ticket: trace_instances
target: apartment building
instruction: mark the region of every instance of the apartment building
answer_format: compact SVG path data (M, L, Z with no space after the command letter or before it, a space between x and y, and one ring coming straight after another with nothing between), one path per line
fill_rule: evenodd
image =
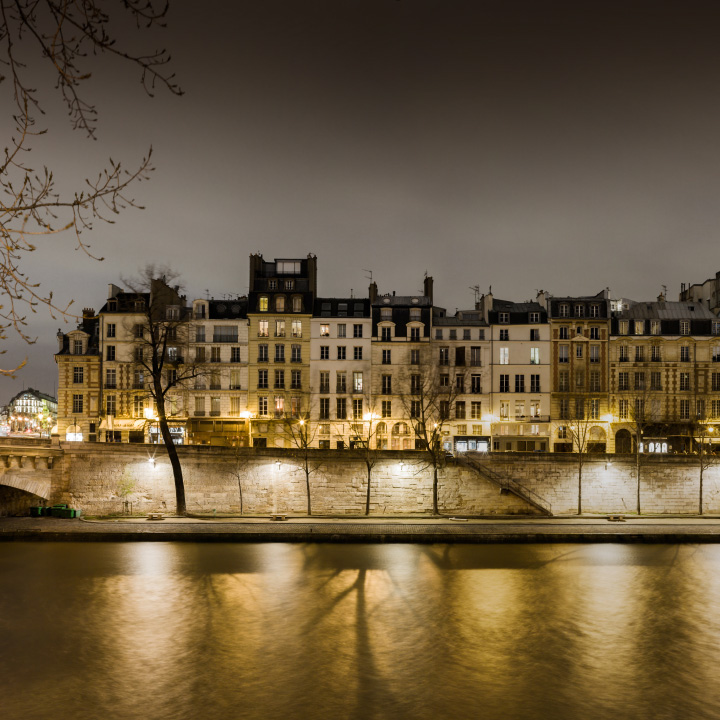
M550 438L551 362L550 354L551 348L547 310L537 302L518 303L497 299L488 294L483 299L490 327L492 364L492 395L491 418L492 449L496 451L548 451Z
M311 322L310 359L310 387L312 394L310 413L313 423L310 441L313 447L328 449L353 448L367 436L369 428L363 425L366 414L377 412L370 396L372 323L369 298L316 298Z
M313 254L301 259L277 259L266 262L261 254L250 255L250 273L248 303L248 388L247 407L250 414L252 445L258 447L292 447L292 441L287 432L288 419L309 415L311 407L310 374L310 346L311 322L317 290L317 260Z
M611 321L609 376L610 390L610 408L614 441L608 449L612 452L631 452L638 434L643 452L687 452L692 449L698 422L708 426L717 434L720 429L720 320L701 302L668 302L661 295L656 302L623 302Z
M189 398L188 441L194 444L249 446L250 442L247 402L248 376L248 322L247 318L248 302L247 297L238 297L233 299L197 299L193 301L189 333L190 337L189 358L200 370L188 390Z
M536 299L547 311L551 342L551 424L552 449L556 452L576 452L579 438L582 451L606 452L609 429L609 395L608 372L609 365L610 303L607 289L595 295L578 297L555 297L541 291ZM578 435L574 442L573 435L576 431Z

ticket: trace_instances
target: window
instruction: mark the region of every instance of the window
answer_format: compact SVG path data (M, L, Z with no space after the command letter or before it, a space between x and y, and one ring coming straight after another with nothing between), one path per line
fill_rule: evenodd
M634 390L641 391L645 389L645 372L635 372L634 375Z
M575 313L575 317L583 317L585 313L584 310L585 310L584 305L578 304L574 307Z
M575 398L575 418L579 420L585 419L585 402L584 398Z
M382 309L381 307L381 320L384 321L391 321L392 319L392 308L383 307Z
M501 420L507 420L509 417L509 412L510 402L500 402L500 416Z
M291 370L291 389L301 389L302 385L301 380L302 375L300 370Z
M258 337L269 337L269 322L266 320L260 320L258 323Z
M268 415L268 397L258 397L258 413L260 416L264 416Z
M589 400L590 408L590 419L596 420L599 419L599 399L595 398Z
M353 419L361 419L363 415L363 398L354 398L353 401Z
M302 338L302 322L299 320L291 320L291 334L293 338Z
M321 346L320 349L320 359L323 360L328 360L329 358L329 346Z
M516 374L515 377L515 392L520 393L525 393L525 379L524 375L520 375Z
M410 380L411 378L411 394L419 394L421 391L421 376L417 374L412 374Z
M569 414L569 398L564 397L560 399L559 408L559 415L560 419L570 419Z
M231 347L231 354L230 361L233 363L237 363L241 362L241 358L240 347Z
M541 392L540 385L540 374L531 374L530 393L537 393Z
M285 385L285 370L274 370L274 389L284 389Z
M258 311L261 312L267 312L268 310L268 298L265 296L261 296L258 300Z
M392 393L392 375L382 375L382 394L387 395Z
M299 344L291 344L291 362L296 363L302 362L302 358L301 353L302 346Z
M569 345L558 345L558 363L569 363Z
M569 305L567 304L561 304L559 307L559 313L560 317L569 317Z
M558 390L561 392L565 392L569 391L569 375L568 371L560 371L558 375Z
M681 372L679 375L679 389L682 391L690 391L690 374L686 372Z
M410 365L420 365L420 353L419 349L411 349L410 354Z
M619 334L622 335L628 335L629 333L629 321L627 320L620 320L619 323Z
M509 374L502 374L499 376L500 386L500 392L509 392Z
M361 324L354 324L353 327L353 337L356 338L362 338L363 336L363 325Z
M500 347L499 350L499 365L505 365L509 364L509 347Z
M338 346L337 349L337 359L340 360L345 360L346 358L346 346Z
M650 320L650 335L661 335L661 320Z
M690 420L690 402L688 399L680 400L680 419L685 420Z
M84 381L84 367L73 367L73 384L82 384Z
M470 329L463 329L463 340L470 340L471 338L471 333Z
M293 296L292 301L292 308L293 312L301 312L302 310L302 298L299 296Z
M575 374L575 384L576 388L580 390L584 389L585 381L585 375L583 370L577 370Z
M472 374L471 377L471 393L475 394L479 394L482 392L481 387L481 376L478 374Z
M336 393L346 393L347 391L346 372L342 371L336 373Z
M569 337L569 329L567 326L563 326L559 328L559 339L567 340Z
M662 390L661 373L656 371L652 371L650 375L651 379L651 390L659 391Z
M292 291L294 288L294 280L290 279L286 279L284 283L284 289L287 291Z
M362 360L363 358L363 347L361 346L354 346L353 351L353 356L354 360Z
M712 349L712 361L715 362L720 362L720 346L714 346Z
M600 371L594 370L590 372L590 379L589 388L590 392L601 392L601 376Z
M450 405L449 401L445 400L441 400L439 404L439 416L441 420L445 420L449 419Z
M499 323L503 323L505 324L509 323L510 319L510 316L508 312L500 312L499 315Z
M455 403L455 419L466 419L466 403L463 401L459 401Z
M323 337L329 337L330 333L330 328L329 324L321 324L320 327L320 336Z
M106 346L106 360L109 361L113 361L116 359L115 346L111 345L107 345L109 346Z
M439 350L439 365L444 366L449 365L449 347L440 347Z
M600 309L599 305L595 304L594 304L590 306L590 317L595 318L599 317L600 313Z
M319 398L319 418L322 420L326 420L330 418L330 398Z
M711 400L711 415L714 420L720 417L720 400Z
M471 419L481 419L482 415L482 403L479 401L471 401Z
M539 349L538 347L531 347L530 350L530 364L536 364L534 365L540 364Z
M344 323L339 323L337 326L337 337L340 338L345 338L346 336L346 324Z
M221 362L220 346L212 346L211 349L211 356L210 361L214 363Z
M557 435L558 439L567 439L567 426L558 426L557 431Z
M387 342L391 341L392 338L391 329L390 327L385 327L381 328L381 340Z
M116 336L116 324L112 323L108 323L106 327L106 337L111 338L115 338Z
M530 312L529 315L529 322L532 323L539 323L540 321L540 313L538 312Z
M363 372L353 372L353 392L358 393L363 391Z
M389 400L383 400L381 404L381 414L383 418L387 418L392 416L392 409L391 404L393 403Z
M386 364L387 365L391 364L391 350L387 349L387 350L383 349L382 352L382 364Z
M479 367L482 365L481 360L481 347L470 347L470 365L473 367Z
M618 375L618 391L625 391L629 390L629 372L620 372Z
M590 330L590 339L593 340L599 340L600 338L600 328L596 327L591 327Z
M455 379L456 381L456 387L457 391L461 394L465 392L465 379L464 375L457 375Z
M285 296L277 296L275 299L275 311L279 313L285 312Z
M447 374L443 374L441 375L440 376L440 386L443 387L449 387L449 375Z
M643 335L645 331L645 325L644 320L634 320L634 335Z
M73 394L73 413L79 414L83 414L83 400L84 396L81 394Z
M712 335L716 336L720 334L720 321L712 321L711 328Z
M420 341L420 328L415 327L411 327L413 328L410 328L410 340L414 342L416 342Z
M410 311L410 320L413 321L420 321L421 319L421 312L420 308L411 308Z
M275 321L275 337L285 337L285 320L280 319Z
M108 368L106 371L106 378L105 387L113 389L117 387L117 373L116 369L112 368Z
M690 362L690 350L689 346L685 345L686 346L681 346L680 351L680 362Z
M275 355L274 362L285 362L285 354L284 350L285 346L284 344L276 344L275 347Z
M499 332L499 340L504 341L509 341L509 329L500 329Z
M330 393L330 371L321 371L319 374L319 381L320 385L319 392L322 393Z
M540 415L540 400L531 400L529 404L530 404L530 416L537 419Z
M656 362L661 361L661 347L658 345L652 345L651 348L651 361Z
M258 344L258 362L268 362L268 344Z
M410 417L413 419L419 419L421 416L421 402L417 400L412 400L410 408Z
M341 419L347 419L347 403L346 398L336 398L336 418L340 420Z
M257 385L258 389L268 389L268 372L266 369L262 369L258 371L258 381Z
M450 329L449 332L449 339L452 340L456 340L457 338L457 330L455 329Z
M600 345L590 345L590 363L600 363Z
M621 345L619 348L619 362L627 362L629 359L629 349L627 345Z
M583 355L583 345L577 343L576 348L576 358L578 359L582 359Z
M435 339L438 340L442 340L443 338L443 333L442 329L436 329L435 334Z
M690 322L688 321L681 321L680 324L680 334L686 336L690 334Z
M232 370L230 374L230 378L229 389L233 390L237 390L241 389L241 374L239 370Z

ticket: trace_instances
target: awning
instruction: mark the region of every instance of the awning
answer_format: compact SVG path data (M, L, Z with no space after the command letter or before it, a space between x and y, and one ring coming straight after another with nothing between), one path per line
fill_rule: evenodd
M107 417L102 419L100 425L100 429L113 430L143 430L147 421L144 419L134 419L116 418L112 416Z

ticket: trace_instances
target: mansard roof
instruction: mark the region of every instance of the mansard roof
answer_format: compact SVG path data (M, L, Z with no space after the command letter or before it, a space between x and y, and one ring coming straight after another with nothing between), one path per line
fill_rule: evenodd
M371 314L371 310L369 298L316 298L314 302L313 317L354 318L369 318Z

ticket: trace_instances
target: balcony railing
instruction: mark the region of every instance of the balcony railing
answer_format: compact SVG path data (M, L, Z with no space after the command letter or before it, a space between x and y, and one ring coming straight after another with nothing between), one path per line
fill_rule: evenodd
M206 415L206 412L203 410L195 410L194 412L194 416L198 417L202 417Z
M209 387L210 390L220 390L221 388L221 384L219 383L211 383Z
M117 383L115 382L106 382L104 385L105 389L117 389Z
M213 417L217 417L221 415L221 411L219 410L211 410L209 414L209 415Z
M238 335L223 335L213 334L213 343L238 343Z

